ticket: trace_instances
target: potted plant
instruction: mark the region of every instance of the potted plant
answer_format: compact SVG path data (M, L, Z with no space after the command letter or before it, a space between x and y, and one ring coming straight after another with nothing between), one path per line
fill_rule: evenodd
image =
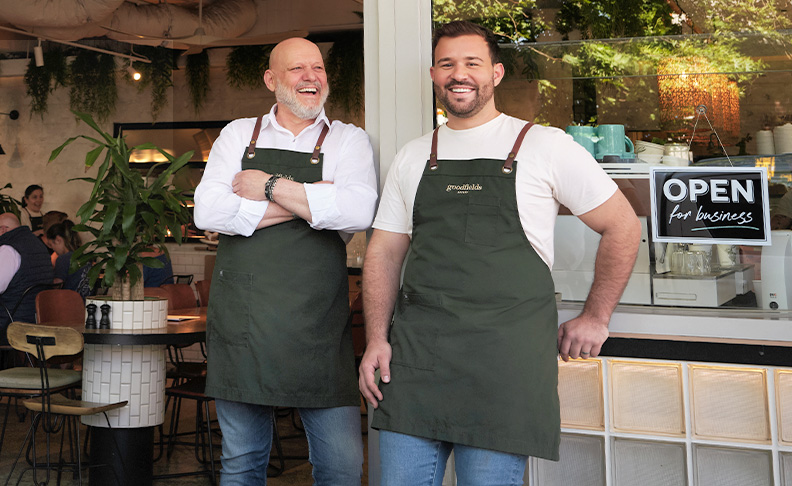
M142 255L156 247L167 254L164 242L166 237L172 235L179 244L183 240L182 227L190 221L190 214L186 204L190 199L170 184L169 178L189 161L192 151L176 157L149 143L130 148L122 136L114 137L102 130L90 115L74 111L75 115L99 134L99 139L83 135L70 138L52 152L49 162L57 158L63 149L77 139L85 139L97 145L85 155L85 168L91 168L104 151L105 155L96 176L72 179L90 182L93 186L87 202L76 212L80 222L74 229L90 232L95 239L83 245L74 252L71 264L77 268L91 262L93 266L89 273L90 282L93 286L103 271L102 286L110 289L108 295L115 300L143 300L142 265L160 269L164 264L155 258ZM166 169L155 178L150 175L156 166L151 168L145 177L138 171L130 168L129 159L133 150L157 150L168 160Z

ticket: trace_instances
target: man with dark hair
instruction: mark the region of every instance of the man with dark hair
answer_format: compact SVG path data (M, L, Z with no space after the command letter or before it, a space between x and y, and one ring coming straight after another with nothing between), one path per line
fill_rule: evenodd
M20 225L19 219L13 213L2 213L0 217L0 303L3 307L0 311L0 342L7 345L6 329L9 323L13 320L35 323L35 298L38 292L34 290L24 294L25 290L39 284L51 284L53 280L53 269L46 245L32 233L29 227Z
M521 484L528 455L557 461L560 438L560 416L557 389L557 359L596 357L608 335L608 322L632 271L640 238L640 224L627 200L587 151L559 129L537 126L498 112L492 95L505 74L490 33L468 22L453 22L435 31L432 76L436 95L448 113L448 124L405 145L397 155L387 177L364 264L363 284L367 347L360 366L359 389L375 409L372 427L379 429L382 486L440 485L448 455L454 450L458 483L477 486ZM581 315L558 326L552 275L554 223L561 203L601 236L594 281ZM378 368L382 378L381 390L374 379ZM401 288L400 274L406 257Z
M273 408L278 406L297 407L307 434L315 484L329 486L361 485L363 455L359 403L350 327L347 322L349 312L345 238L371 226L378 191L371 145L363 129L327 118L323 108L329 90L321 53L316 45L300 37L283 41L274 48L263 79L278 101L267 115L232 121L223 131L212 147L203 178L195 193L195 218L197 227L221 233L212 282L207 321L208 367L206 393L216 398L217 415L223 434L222 485L265 485L272 434Z

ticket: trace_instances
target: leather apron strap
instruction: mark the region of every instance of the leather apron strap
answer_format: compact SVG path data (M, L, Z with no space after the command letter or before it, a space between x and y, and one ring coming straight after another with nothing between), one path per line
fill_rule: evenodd
M534 124L528 121L519 133L513 147L503 165L502 171L507 174L512 172L513 168L513 164L517 154L523 142L525 135ZM429 166L431 170L436 170L438 165L437 160L438 131L440 127L439 127L434 130L432 138L429 161Z
M256 120L255 126L251 138L247 151L247 158L251 159L255 157L255 149L259 133L261 129L262 121L263 116L259 116ZM319 163L319 154L324 140L329 131L329 126L325 124L315 145L311 158L311 164L315 165Z

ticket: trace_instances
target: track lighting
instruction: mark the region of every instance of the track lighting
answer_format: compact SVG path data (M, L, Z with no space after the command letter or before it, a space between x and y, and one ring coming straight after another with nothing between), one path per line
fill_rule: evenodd
M139 71L134 68L130 62L130 66L129 64L126 69L130 76L134 81L138 81L141 79L142 75Z
M33 52L34 50L34 55L35 63L36 67L44 67L44 62L43 51L41 43L41 39L39 37L38 41L38 45L34 47Z

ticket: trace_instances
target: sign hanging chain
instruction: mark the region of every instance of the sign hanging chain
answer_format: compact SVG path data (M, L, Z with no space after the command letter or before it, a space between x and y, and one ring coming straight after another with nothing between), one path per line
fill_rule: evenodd
M696 119L692 133L690 139L688 143L688 151L690 151L692 143L700 117L703 114L711 130L715 134L719 144L722 149L724 154L729 162L730 166L734 167L734 166L725 148L722 143L720 138L717 132L712 125L707 115L707 107L704 105L698 105L695 110L696 112Z

